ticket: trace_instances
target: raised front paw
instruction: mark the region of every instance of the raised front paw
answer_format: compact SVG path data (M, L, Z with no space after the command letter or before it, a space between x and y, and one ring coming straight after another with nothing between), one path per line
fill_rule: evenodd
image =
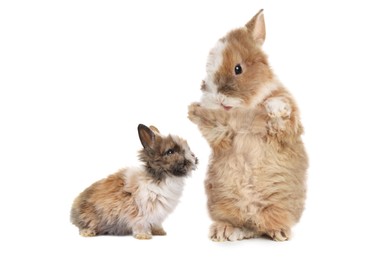
M268 99L267 99L264 104L265 107L270 118L289 118L291 114L291 107L288 100L286 98L282 97L273 97Z
M192 122L197 123L199 120L201 107L199 103L192 103L188 108L188 117Z
M231 225L227 223L217 222L218 223L213 223L211 227L210 228L210 233L209 235L211 240L217 242L231 241L235 241L254 237L254 232L248 230L243 228L238 228Z

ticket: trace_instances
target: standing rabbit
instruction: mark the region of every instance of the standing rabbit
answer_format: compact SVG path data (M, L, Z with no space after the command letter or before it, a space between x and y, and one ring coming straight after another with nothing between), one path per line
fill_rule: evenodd
M262 9L244 27L232 31L218 41L209 54L206 70L207 74L201 86L202 94L201 102L189 106L189 119L197 125L212 149L205 185L208 201L208 210L213 222L210 229L210 238L215 241L232 241L266 235L277 241L284 241L289 239L292 226L299 221L304 207L306 188L306 173L308 166L308 160L301 137L303 129L300 121L298 107L292 96L277 79L270 67L261 47L265 39L265 25Z
M191 151L186 141L174 135L162 136L155 127L147 127L141 124L138 127L138 132L143 148L139 153L139 157L143 164L141 168L126 168L93 184L81 193L74 201L71 212L71 222L78 227L81 236L112 235L124 235L131 234L138 239L150 239L154 235L166 235L162 223L168 214L172 212L178 203L184 186L184 180L196 167L198 160Z

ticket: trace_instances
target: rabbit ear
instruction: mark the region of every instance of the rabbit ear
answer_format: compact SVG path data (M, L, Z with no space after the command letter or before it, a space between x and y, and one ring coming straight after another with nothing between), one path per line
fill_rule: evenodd
M256 43L260 46L264 43L266 34L264 15L263 9L261 9L246 25L247 28L252 35L252 36Z
M156 127L152 125L148 127L156 134L160 134L160 132L157 127Z
M139 124L138 127L138 132L140 140L142 144L145 149L153 149L153 148L155 141L155 135L153 131L146 126L142 124Z

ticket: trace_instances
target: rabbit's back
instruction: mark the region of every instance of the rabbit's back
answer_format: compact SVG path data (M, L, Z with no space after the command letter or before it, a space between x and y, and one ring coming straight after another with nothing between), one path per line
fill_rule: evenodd
M74 201L71 212L71 222L81 229L94 226L96 231L95 235L102 234L112 234L123 235L132 233L130 228L132 220L135 219L138 213L134 198L135 195L130 190L126 188L126 173L129 169L123 169L109 176L108 177L93 184L81 193Z

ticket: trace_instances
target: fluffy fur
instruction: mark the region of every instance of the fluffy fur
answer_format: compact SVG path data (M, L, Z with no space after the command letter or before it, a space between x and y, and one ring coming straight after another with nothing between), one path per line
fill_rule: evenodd
M196 124L212 148L205 185L208 201L208 209L213 222L210 231L210 239L217 241L232 241L266 235L277 241L283 241L289 239L292 226L299 221L303 210L306 193L306 171L308 167L308 159L301 138L303 131L296 102L290 94L275 77L261 48L265 38L265 26L263 12L259 11L244 27L232 31L222 38L210 52L206 68L207 73L201 88L203 95L200 103L195 103L189 106L189 119Z
M183 190L184 180L196 166L198 160L191 151L186 141L176 136L169 135L165 137L160 135L156 127L149 128L143 125L139 125L138 130L140 139L144 149L140 151L139 156L144 165L138 168L129 168L121 170L110 176L93 184L81 193L74 201L71 212L71 222L78 227L81 236L110 235L126 235L131 234L138 239L150 239L154 235L166 235L162 223L168 214L172 212L178 203Z

